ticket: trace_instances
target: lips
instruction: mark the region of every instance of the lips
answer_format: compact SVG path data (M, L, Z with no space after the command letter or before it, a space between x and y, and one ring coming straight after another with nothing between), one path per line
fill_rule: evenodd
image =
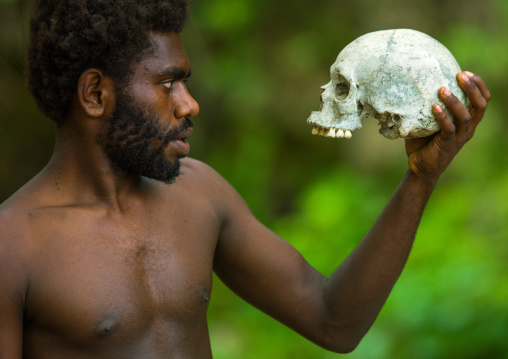
M182 156L186 156L189 154L190 150L190 144L186 141L192 136L193 130L193 128L189 128L177 136L175 136L176 138L170 141L170 145L171 144L178 148L182 154Z
M192 136L193 132L193 128L191 127L189 128L183 132L178 136L177 136L179 140L186 140Z

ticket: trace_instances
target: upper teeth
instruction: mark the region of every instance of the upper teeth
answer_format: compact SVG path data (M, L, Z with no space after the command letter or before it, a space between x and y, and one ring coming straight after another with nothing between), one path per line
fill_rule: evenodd
M345 130L333 128L314 127L312 131L313 136L314 135L319 135L330 138L344 138L349 139L353 136L350 130Z

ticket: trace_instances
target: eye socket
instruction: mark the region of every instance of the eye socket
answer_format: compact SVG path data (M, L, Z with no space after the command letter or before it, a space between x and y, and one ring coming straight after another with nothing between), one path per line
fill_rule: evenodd
M338 100L344 100L349 94L350 89L350 85L348 81L341 75L338 75L335 86L335 95Z
M176 80L166 80L168 81L161 82L161 85L165 87L167 90L171 89L173 85ZM183 83L185 84L189 81L189 77L185 77L187 78L183 79Z

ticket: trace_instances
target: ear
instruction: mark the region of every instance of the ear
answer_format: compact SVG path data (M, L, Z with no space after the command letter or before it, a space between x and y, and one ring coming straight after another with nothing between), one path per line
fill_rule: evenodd
M114 100L114 89L113 82L110 78L105 76L100 70L92 68L83 72L78 80L77 93L80 104L83 110L88 116L96 118L103 116L112 105Z

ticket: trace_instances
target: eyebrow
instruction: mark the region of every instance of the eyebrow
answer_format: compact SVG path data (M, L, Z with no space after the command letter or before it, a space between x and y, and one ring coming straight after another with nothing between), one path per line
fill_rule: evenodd
M185 72L182 68L176 66L171 66L167 68L158 73L158 77L165 77L169 76L175 80L180 80L188 78L191 76L191 69L187 75Z

